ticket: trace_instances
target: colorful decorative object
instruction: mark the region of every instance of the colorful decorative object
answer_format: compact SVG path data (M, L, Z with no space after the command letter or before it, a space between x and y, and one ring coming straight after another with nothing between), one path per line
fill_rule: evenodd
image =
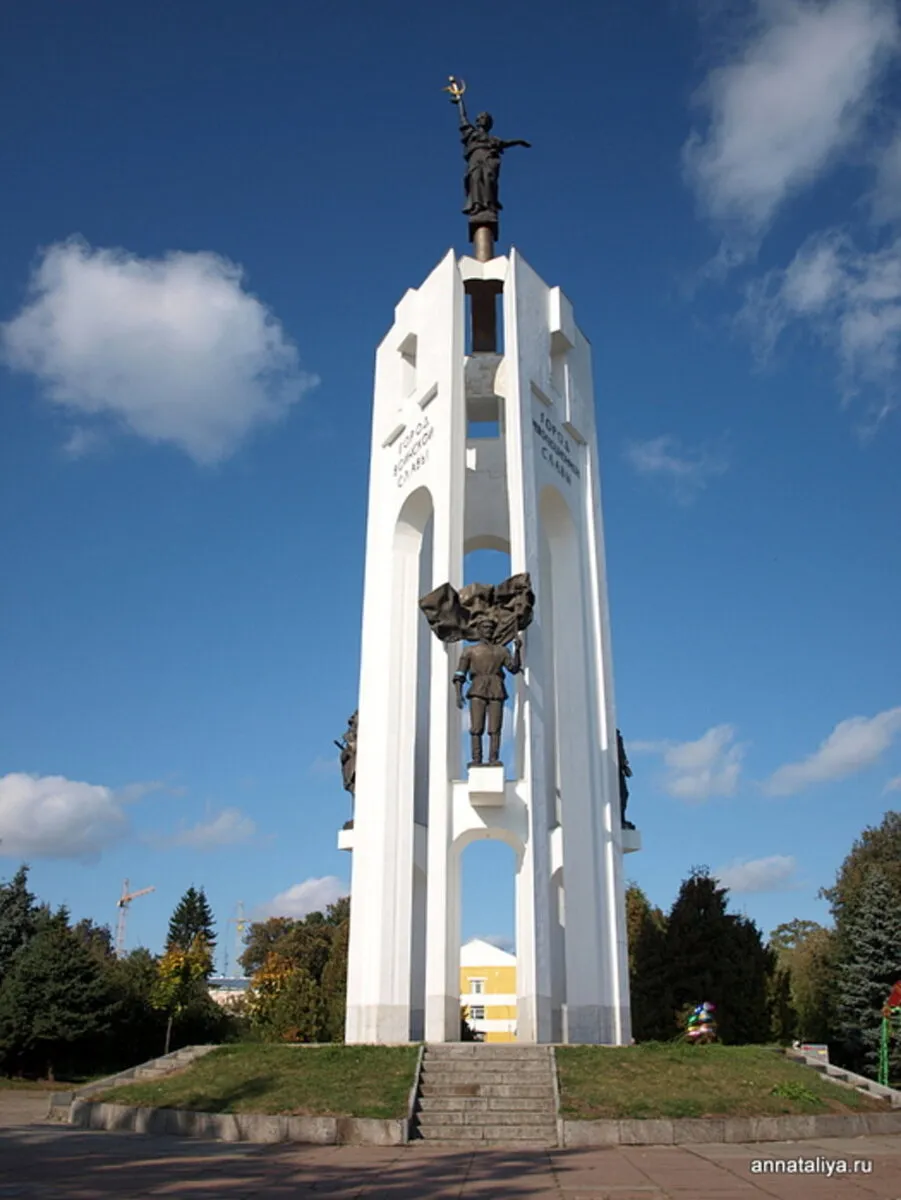
M687 1020L686 1036L692 1044L706 1044L716 1040L716 1022L714 1017L715 1005L709 1002L704 1002L696 1007Z
M889 1086L889 1066L890 1046L893 1029L897 1037L901 1035L901 979L893 985L882 1010L882 1021L878 1075L878 1083L884 1086Z

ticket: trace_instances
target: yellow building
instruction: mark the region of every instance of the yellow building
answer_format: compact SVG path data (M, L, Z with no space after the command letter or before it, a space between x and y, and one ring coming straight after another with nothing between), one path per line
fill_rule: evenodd
M461 946L460 969L461 1005L464 1009L467 1022L480 1039L489 1042L515 1042L517 1010L516 981L516 957L481 939L473 939Z

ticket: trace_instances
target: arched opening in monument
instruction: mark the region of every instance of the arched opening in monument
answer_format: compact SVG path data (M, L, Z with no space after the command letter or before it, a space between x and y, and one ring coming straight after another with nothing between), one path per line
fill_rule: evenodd
M479 539L479 547L466 550L463 562L463 584L482 583L492 585L500 583L511 576L511 559L507 545L493 538ZM505 768L505 779L515 778L517 756L515 743L514 710L517 684L516 680L506 675L507 700L504 704L500 753L500 759ZM472 752L468 703L460 715L460 778L465 780ZM487 762L488 748L487 733L483 740L484 757Z
M540 494L540 589L546 663L545 721L547 786L552 802L548 807L552 844L557 855L562 854L562 828L567 787L590 785L590 781L566 777L564 764L573 761L573 740L589 736L590 721L586 719L587 695L576 691L581 674L575 667L583 663L586 651L583 593L575 525L569 506L557 487L547 485ZM566 893L564 872L559 862L552 862L549 917L554 1037L562 1036L562 1008L566 1001Z
M429 786L430 702L429 672L431 647L428 630L418 616L418 598L432 587L433 534L434 512L431 495L426 488L419 488L407 498L396 522L394 542L394 591L399 601L394 610L397 627L393 632L398 654L395 677L387 682L387 700L394 719L390 726L397 737L398 795L408 796L408 804L401 806L408 827L397 831L400 839L410 838L412 849L412 867L410 879L399 884L410 887L410 1039L415 1041L424 1038L427 880L425 855Z
M460 986L461 1015L479 1041L510 1042L517 1039L517 979L515 929L516 921L516 877L519 857L513 847L500 838L486 833L475 837L459 850L461 922L461 953Z

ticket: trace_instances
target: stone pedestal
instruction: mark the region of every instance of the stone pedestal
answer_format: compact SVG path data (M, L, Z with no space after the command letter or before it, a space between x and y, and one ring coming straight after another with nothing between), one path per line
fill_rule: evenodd
M503 806L505 799L505 789L504 768L502 764L473 765L468 768L468 787L470 802L475 806L481 807L490 806Z

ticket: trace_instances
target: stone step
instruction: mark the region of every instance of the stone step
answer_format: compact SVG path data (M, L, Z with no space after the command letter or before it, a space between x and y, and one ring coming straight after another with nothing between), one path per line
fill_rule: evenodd
M420 1094L425 1097L439 1096L472 1097L508 1097L528 1099L547 1098L553 1101L554 1092L552 1083L540 1084L526 1084L485 1082L431 1083L423 1081L420 1087Z
M481 1059L495 1057L548 1060L550 1056L548 1048L543 1047L521 1046L498 1044L475 1044L471 1046L426 1046L426 1055L430 1057L449 1059Z
M553 1109L553 1095L549 1092L548 1096L537 1098L508 1097L504 1098L447 1096L443 1095L421 1097L418 1102L419 1109L424 1112L479 1111L487 1112L498 1111L547 1112Z
M514 1072L518 1074L548 1074L551 1069L550 1063L546 1061L538 1061L520 1062L498 1059L482 1061L470 1060L435 1060L425 1057L423 1061L423 1071L439 1072L461 1076L466 1076L473 1073L496 1072Z
M551 1064L547 1059L531 1058L526 1062L518 1062L509 1058L431 1058L427 1054L422 1063L422 1070L442 1070L450 1075L467 1075L484 1070L514 1070L525 1075L533 1075L542 1072L546 1074L551 1070Z
M422 1087L446 1087L452 1096L464 1096L468 1093L456 1091L460 1087L470 1087L476 1084L498 1087L551 1087L552 1083L547 1074L537 1075L520 1075L505 1069L505 1072L492 1072L491 1074L449 1075L422 1075ZM525 1097L530 1093L525 1092Z
M481 1112L448 1111L442 1112L426 1112L418 1115L417 1120L420 1128L426 1128L459 1125L479 1127L517 1125L532 1127L538 1126L556 1128L556 1118L545 1110L540 1112L503 1112L499 1111Z
M423 1141L434 1143L456 1142L462 1145L483 1144L489 1142L505 1146L511 1146L526 1143L541 1147L557 1145L556 1128L538 1131L534 1127L522 1126L492 1126L478 1127L449 1125L431 1127L419 1130L419 1135Z
M534 1152L537 1154L558 1147L557 1139L549 1140L544 1138L536 1139L510 1139L498 1141L489 1140L479 1141L459 1141L452 1138L437 1138L428 1140L427 1145L442 1150L486 1150Z

